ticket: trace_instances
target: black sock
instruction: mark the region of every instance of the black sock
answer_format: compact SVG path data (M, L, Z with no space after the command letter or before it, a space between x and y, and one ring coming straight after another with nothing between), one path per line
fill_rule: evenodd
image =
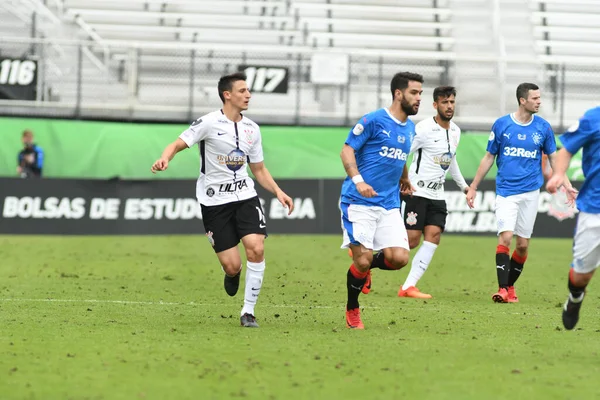
M571 277L572 269L570 273L569 272L568 287L572 297L576 299L580 298L584 293L586 288L586 286L582 287L578 287L573 284L571 280Z
M496 253L496 268L497 274L498 284L500 288L507 288L509 279L510 258L507 253Z
M383 251L379 252L373 256L373 259L371 264L369 268L371 269L378 268L384 270L393 270L395 269L391 268L386 264Z
M366 281L366 276L362 278L356 278L352 272L352 269L356 267L352 266L347 273L347 285L348 293L347 310L355 309L359 307L358 297L361 292L362 288Z
M510 258L510 267L508 281L508 286L514 286L514 285L520 276L522 272L524 264L520 263L518 263L514 258Z

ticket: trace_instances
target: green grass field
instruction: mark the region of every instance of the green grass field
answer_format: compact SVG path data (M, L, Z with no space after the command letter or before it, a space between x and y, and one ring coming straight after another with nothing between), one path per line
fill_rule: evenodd
M350 259L339 247L339 236L272 236L266 241L267 271L256 314L261 329L239 328L239 313L243 300L243 283L236 298L227 297L222 287L222 272L206 239L198 236L146 237L0 237L0 399L497 399L591 399L600 397L600 388L596 382L600 369L599 293L591 283L577 330L565 332L560 321L560 307L567 295L566 284L571 241L533 239L528 261L518 286L519 304L494 304L490 297L495 290L494 237L445 237L419 287L435 296L429 301L397 298L397 289L408 273L408 268L398 272L374 271L373 292L360 298L366 330L352 331L344 327L345 278Z

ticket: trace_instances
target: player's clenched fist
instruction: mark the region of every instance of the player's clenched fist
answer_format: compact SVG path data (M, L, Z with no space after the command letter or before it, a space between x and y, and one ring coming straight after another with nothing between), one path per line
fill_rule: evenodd
M356 186L357 191L364 197L369 198L374 197L378 195L377 193L371 186L364 182L359 182Z
M168 160L164 158L160 158L152 165L151 170L152 173L155 173L159 171L163 171L167 169L169 161Z

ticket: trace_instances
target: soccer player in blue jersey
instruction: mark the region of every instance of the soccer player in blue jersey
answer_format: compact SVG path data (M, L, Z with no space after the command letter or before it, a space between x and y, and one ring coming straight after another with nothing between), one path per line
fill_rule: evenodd
M347 273L347 285L348 297L346 311L346 323L349 328L365 329L361 320L358 298L371 268L378 268L388 270L396 270L405 266L409 259L409 245L406 231L400 211L400 190L412 190L405 166L416 127L408 116L417 114L421 100L423 77L418 74L403 72L395 75L391 81L391 92L393 100L390 107L377 110L362 117L349 133L342 150L341 157L347 176L342 185L340 207L342 215L343 242L342 248L351 248L353 263ZM382 250L374 257L373 250Z
M537 214L539 194L544 182L541 165L542 152L548 155L552 167L554 167L556 146L553 130L547 121L536 115L541 104L540 87L531 83L522 83L517 87L516 95L519 106L516 112L502 117L496 120L490 134L486 153L481 162L467 194L467 204L473 209L477 187L488 172L495 160L498 168L496 180L496 198L495 211L498 233L498 245L496 251L496 267L499 290L491 296L493 300L500 303L519 302L514 286L522 271L527 258L529 242L532 234ZM568 180L564 180L569 200L573 200L575 191ZM516 248L510 257L510 248L513 236L516 235Z
M582 167L585 179L577 198L577 206L579 210L573 247L573 259L568 279L569 296L563 308L562 317L564 327L569 330L573 329L579 320L579 313L587 286L596 270L600 265L600 105L587 111L578 122L559 138L564 146L558 151L553 169L554 173L547 183L547 190L551 193L555 193L559 187L567 181L566 172L570 161L573 155L583 148Z

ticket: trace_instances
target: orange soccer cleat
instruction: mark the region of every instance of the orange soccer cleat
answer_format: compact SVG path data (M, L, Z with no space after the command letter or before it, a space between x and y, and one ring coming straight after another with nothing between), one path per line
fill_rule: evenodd
M509 286L507 291L508 295L507 300L508 303L515 303L519 302L518 298L516 294L515 287L513 286Z
M431 299L432 295L420 292L420 290L414 286L410 286L405 290L403 290L401 286L398 293L398 297L405 297L423 299Z
M354 309L346 311L346 323L348 328L355 329L364 329L364 325L361 320L360 315L360 311L359 307Z
M494 302L499 303L507 303L508 301L508 293L507 289L503 288L499 288L498 292L492 295L492 298Z
M369 294L369 293L371 289L372 278L371 274L371 270L368 270L366 280L361 290L363 294Z

